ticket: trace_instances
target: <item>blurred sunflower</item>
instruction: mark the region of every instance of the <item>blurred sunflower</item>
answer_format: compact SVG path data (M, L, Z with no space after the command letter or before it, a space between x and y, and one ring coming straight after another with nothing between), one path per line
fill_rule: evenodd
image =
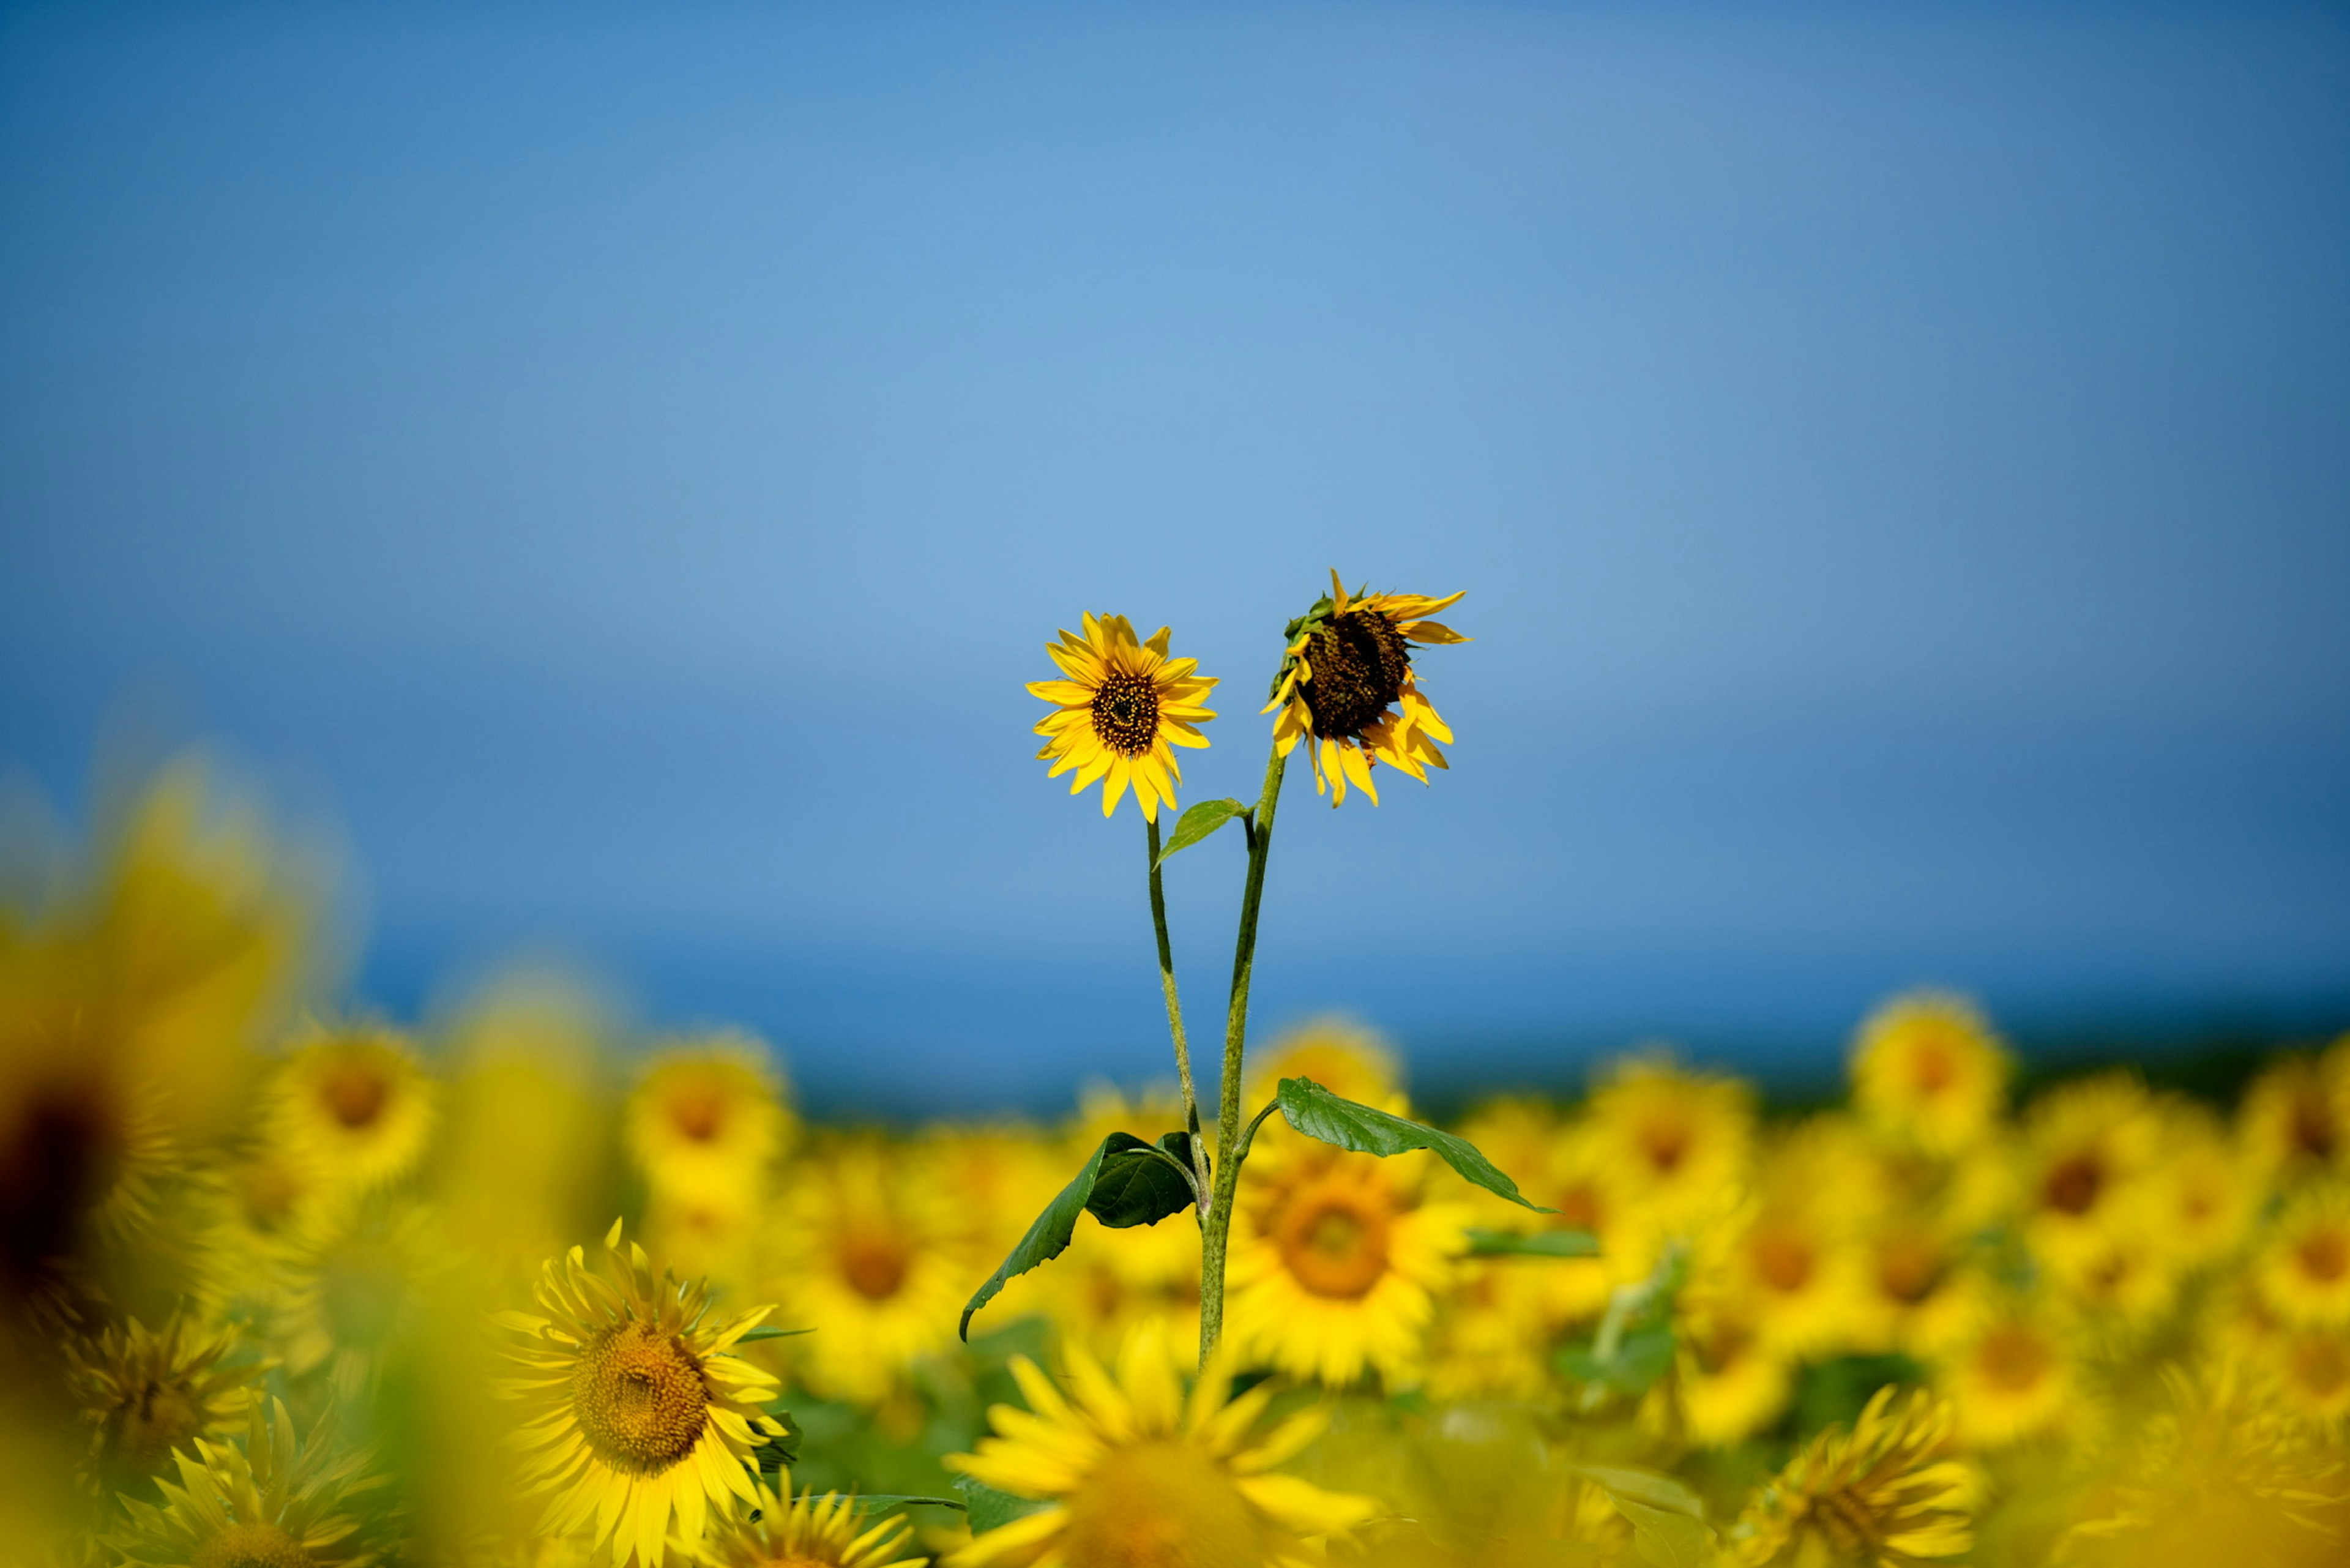
M2302 1328L2278 1333L2264 1359L2277 1392L2279 1405L2287 1414L2303 1422L2322 1427L2333 1427L2350 1415L2350 1336L2334 1330Z
M1331 593L1288 627L1289 644L1265 713L1278 712L1274 742L1284 757L1307 737L1318 794L1328 787L1334 807L1343 802L1350 783L1378 804L1370 769L1382 762L1426 784L1428 766L1449 767L1436 742L1451 742L1452 733L1419 691L1410 659L1413 645L1455 644L1469 640L1430 618L1461 599L1461 592L1441 598L1405 594L1348 595L1334 568Z
M2331 1183L2307 1188L2290 1200L2272 1223L2253 1259L2253 1276L2265 1301L2285 1322L2311 1327L2350 1328L2350 1184Z
M270 1336L288 1372L297 1377L323 1370L332 1386L344 1397L354 1397L372 1387L390 1354L411 1337L422 1321L428 1290L453 1263L429 1210L374 1196L331 1202L307 1213L267 1249L271 1290L266 1299Z
M983 1568L997 1563L1041 1568L1089 1568L1095 1564L1305 1564L1320 1560L1322 1542L1343 1539L1378 1510L1370 1498L1330 1492L1274 1469L1314 1441L1328 1417L1312 1408L1289 1417L1252 1446L1251 1434L1274 1395L1268 1384L1232 1398L1229 1358L1212 1360L1186 1395L1179 1371L1179 1356L1159 1325L1146 1325L1128 1337L1117 1358L1114 1376L1080 1347L1067 1350L1066 1394L1024 1356L1010 1365L1030 1409L996 1406L988 1413L995 1433L947 1464L986 1485L1048 1506L983 1534L948 1559L954 1568Z
M1275 1040L1248 1069L1243 1085L1243 1100L1259 1104L1274 1099L1282 1079L1303 1076L1343 1097L1400 1113L1404 1106L1402 1073L1393 1048L1375 1032L1344 1016L1326 1015L1310 1020ZM1252 1158L1279 1158L1283 1151L1315 1142L1276 1116L1263 1125L1252 1149Z
M2012 1301L1991 1309L1938 1367L1939 1384L1958 1413L1959 1433L1971 1448L1992 1449L2042 1435L2079 1413L2080 1388L2074 1349L2050 1314Z
M762 1482L752 1511L713 1526L696 1558L712 1568L925 1568L928 1558L902 1555L912 1528L902 1515L887 1517L868 1525L856 1498L831 1493L819 1497L810 1490L778 1497Z
M547 1317L511 1311L495 1314L495 1323L520 1338L510 1353L525 1375L499 1380L495 1391L525 1406L515 1445L531 1457L525 1477L530 1491L551 1498L539 1529L566 1535L592 1528L598 1547L609 1541L613 1563L659 1568L673 1529L688 1555L699 1550L713 1512L723 1520L737 1503L757 1506L749 1459L760 1442L781 1432L761 1407L778 1392L770 1376L732 1349L774 1309L764 1305L710 1322L704 1285L656 1275L641 1246L622 1247L618 1220L604 1238L604 1268L591 1271L581 1247L546 1265L536 1294Z
M624 1147L656 1194L692 1212L748 1211L763 1200L770 1168L786 1147L794 1124L763 1044L747 1035L723 1033L673 1044L654 1056L622 1107Z
M134 1319L86 1338L68 1335L60 1345L85 1421L92 1428L90 1461L93 1477L108 1493L132 1488L145 1478L169 1475L177 1454L195 1452L198 1439L223 1442L234 1426L242 1423L253 1398L253 1386L265 1369L258 1362L237 1355L239 1338L232 1330L198 1331L184 1315L174 1314L156 1332Z
M2106 1250L2119 1232L2143 1233L2144 1207L2150 1195L2145 1179L2154 1165L2162 1128L2154 1101L2136 1077L2116 1072L2064 1085L2044 1095L2027 1111L2019 1158L2019 1187L2026 1238L2038 1259L2059 1271Z
M1752 1090L1738 1081L1687 1072L1662 1057L1631 1057L1617 1064L1604 1075L1588 1101L1586 1124L1596 1145L1622 1177L1632 1198L1661 1228L1683 1229L1735 1198L1749 1171L1753 1126Z
M1243 1174L1229 1271L1230 1331L1241 1353L1301 1378L1343 1386L1373 1371L1391 1386L1408 1386L1419 1376L1423 1338L1438 1293L1451 1282L1454 1259L1466 1250L1466 1205L1423 1199L1430 1157L1418 1153L1382 1159L1313 1143L1284 1149L1279 1158L1253 1158Z
M847 1141L797 1161L781 1196L769 1241L768 1288L794 1326L814 1330L795 1350L796 1374L819 1394L864 1405L879 1404L904 1387L916 1360L952 1345L959 1309L987 1267L958 1255L951 1244L960 1222L951 1211L953 1199L925 1181L901 1153L871 1140Z
M1461 1266L1455 1285L1442 1296L1427 1344L1426 1392L1438 1402L1480 1399L1534 1400L1551 1384L1545 1324L1550 1315L1544 1276L1555 1264L1522 1259L1471 1260Z
M1948 1156L1980 1141L1998 1124L2011 1066L2009 1056L1980 1012L1962 996L1924 990L1894 998L1868 1016L1856 1036L1849 1064L1855 1109L1876 1124L1932 1153Z
M2247 1152L2263 1174L2286 1181L2325 1169L2350 1172L2350 1033L2321 1054L2292 1054L2274 1062L2248 1087L2240 1109L2241 1132Z
M2152 1175L2148 1241L2177 1266L2191 1269L2209 1264L2235 1251L2246 1237L2262 1198L2262 1187L2217 1118L2207 1107L2174 1101L2163 1106L2162 1156Z
M1830 1427L1753 1496L1734 1530L1731 1560L1742 1568L1788 1568L1826 1563L1872 1563L1895 1568L1964 1555L1972 1545L1970 1521L1982 1496L1981 1481L1968 1466L1949 1457L1954 1415L1948 1405L1921 1391L1897 1403L1897 1390L1889 1385L1877 1392L1849 1428Z
M178 1481L158 1480L163 1505L125 1496L128 1520L107 1542L122 1563L146 1568L365 1568L385 1557L377 1521L368 1517L369 1494L384 1486L386 1478L370 1472L366 1453L338 1449L331 1422L322 1421L305 1441L299 1438L285 1403L275 1399L252 1407L244 1445L197 1439L194 1453L173 1456Z
M1462 1123L1461 1133L1500 1168L1517 1176L1526 1198L1555 1212L1543 1215L1477 1190L1469 1195L1482 1226L1524 1234L1560 1230L1580 1231L1596 1238L1600 1249L1596 1256L1554 1259L1513 1271L1537 1283L1544 1324L1554 1325L1591 1316L1603 1309L1614 1287L1646 1276L1655 1265L1660 1238L1643 1220L1608 1150L1581 1123L1564 1127L1547 1106L1511 1100L1487 1107Z
M1688 1441L1701 1447L1722 1447L1740 1442L1770 1426L1784 1409L1793 1392L1793 1363L1763 1343L1752 1322L1731 1302L1704 1299L1701 1292L1678 1323L1675 1369L1668 1389L1653 1395L1644 1414L1653 1424L1658 1412L1669 1407Z
M396 1032L375 1024L315 1034L276 1072L264 1105L270 1142L290 1165L327 1189L377 1187L411 1174L423 1157L438 1116L438 1089L421 1066L411 1044Z
M1216 716L1201 703L1218 681L1195 675L1198 660L1168 659L1170 628L1162 628L1146 642L1139 641L1126 617L1087 614L1082 617L1083 637L1064 630L1045 648L1066 679L1029 683L1029 693L1055 706L1055 711L1038 722L1033 732L1047 739L1037 757L1054 762L1049 778L1075 770L1072 795L1102 783L1104 815L1110 815L1129 785L1145 817L1155 822L1161 804L1173 807L1180 771L1171 748L1209 745L1197 725Z

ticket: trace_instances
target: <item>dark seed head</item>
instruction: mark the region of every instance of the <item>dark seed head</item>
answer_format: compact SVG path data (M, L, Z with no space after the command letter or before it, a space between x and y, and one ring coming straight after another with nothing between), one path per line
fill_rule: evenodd
M1387 615L1374 609L1350 609L1311 634L1305 652L1312 676L1300 687L1317 736L1355 739L1386 712L1399 697L1409 665L1409 647Z
M1149 676L1121 671L1108 674L1097 689L1090 710L1096 734L1104 745L1123 756L1133 757L1148 753L1157 737L1159 714L1158 691Z

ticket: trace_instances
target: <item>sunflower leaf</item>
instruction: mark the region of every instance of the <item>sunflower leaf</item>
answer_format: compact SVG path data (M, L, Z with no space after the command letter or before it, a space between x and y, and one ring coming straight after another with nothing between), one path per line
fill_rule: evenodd
M1674 1330L1668 1323L1630 1329L1622 1334L1610 1355L1601 1355L1596 1344L1571 1344L1561 1348L1555 1360L1559 1368L1575 1380L1633 1396L1644 1392L1669 1369L1678 1346Z
M1387 1157L1420 1149L1432 1150L1465 1180L1539 1213L1556 1212L1524 1199L1514 1181L1491 1163L1472 1144L1450 1133L1338 1096L1308 1078L1283 1078L1276 1097L1284 1118L1295 1130L1344 1149Z
M1597 1238L1588 1231L1566 1228L1525 1234L1483 1229L1471 1229L1467 1232L1472 1257L1511 1255L1557 1258L1596 1257L1601 1251Z
M806 1328L788 1329L771 1324L762 1324L748 1331L738 1337L734 1343L739 1345L779 1338L795 1336L813 1333L814 1329Z
M1234 799L1225 798L1197 803L1184 811L1170 838L1154 865L1161 866L1174 854L1211 836L1235 817L1243 815L1253 809L1249 805Z
M1643 1558L1659 1568L1705 1568L1716 1561L1713 1532L1705 1523L1682 1512L1654 1507L1610 1489L1610 1500L1634 1528L1634 1544Z
M1679 1513L1702 1521L1705 1511L1702 1500L1679 1478L1659 1471L1631 1467L1598 1465L1570 1465L1571 1472L1592 1481L1619 1498L1627 1497L1649 1507Z
M1046 1505L996 1490L968 1476L954 1477L953 1485L965 1497L970 1528L974 1535L980 1535L1037 1511Z
M864 1494L852 1497L851 1503L853 1510L860 1514L880 1513L918 1506L933 1506L967 1511L969 1505L966 1501L932 1496L907 1494Z
M1090 1211L1106 1226L1125 1228L1151 1223L1191 1208L1194 1201L1190 1173L1170 1152L1125 1132L1112 1132L1098 1146L1077 1174L1047 1206L1004 1260L976 1292L962 1312L958 1334L967 1341L971 1317L1001 1292L1009 1280L1060 1255L1071 1242L1079 1213Z

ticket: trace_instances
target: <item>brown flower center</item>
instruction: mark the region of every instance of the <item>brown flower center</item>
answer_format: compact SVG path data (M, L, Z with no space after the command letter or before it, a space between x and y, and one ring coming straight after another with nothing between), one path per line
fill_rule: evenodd
M838 1260L843 1277L858 1294L870 1301L880 1302L895 1296L902 1287L911 1261L908 1249L894 1236L861 1231L844 1239Z
M1305 652L1311 676L1300 687L1317 736L1356 738L1382 716L1399 697L1409 666L1409 647L1390 618L1378 610L1359 608L1347 611L1311 634Z
M2329 1399L2350 1383L2350 1350L2333 1335L2305 1335L2294 1345L2288 1359L2288 1369L2294 1383L2310 1395L2320 1399Z
M639 1320L605 1329L583 1349L571 1379L571 1403L582 1434L597 1455L617 1469L642 1476L660 1475L685 1459L692 1450L704 1428L710 1393L698 1360L678 1337Z
M681 1136L692 1141L708 1143L716 1137L723 1123L723 1105L718 1094L706 1087L679 1091L671 1096L669 1105L670 1116L673 1126Z
M1276 1241L1287 1271L1311 1293L1331 1299L1357 1299L1367 1293L1386 1273L1388 1266L1390 1219L1387 1207L1370 1193L1347 1189L1325 1189L1305 1193L1283 1214L1276 1228Z
M1911 1075L1916 1089L1926 1097L1935 1097L1951 1085L1956 1076L1956 1064L1941 1042L1928 1042L1919 1045L1913 1054L1910 1064Z
M2083 1215L2095 1206L2106 1180L2102 1164L2094 1154L2085 1152L2062 1160L2050 1169L2043 1183L2043 1196L2048 1206L2071 1215Z
M2337 1139L2332 1116L2326 1104L2314 1094L2305 1094L2297 1097L2293 1108L2291 1130L2292 1142L2299 1152L2321 1160L2333 1157Z
M1911 1305L1923 1300L1931 1293L1942 1274L1942 1260L1939 1249L1933 1242L1913 1237L1894 1237L1882 1244L1877 1256L1877 1280L1880 1292L1890 1300Z
M163 1475L170 1468L172 1452L203 1431L204 1411L192 1391L182 1378L151 1378L108 1415L106 1438L108 1456L120 1467L146 1475Z
M1979 1346L1975 1361L1985 1382L2004 1392L2021 1393L2037 1386L2054 1366L2054 1358L2045 1344L2029 1328L2020 1324L2008 1324L1991 1332Z
M2302 1272L2313 1281L2327 1283L2340 1281L2350 1269L2350 1239L2341 1228L2330 1228L2318 1231L2305 1238L2297 1249L2296 1255Z
M1785 1295L1799 1291L1811 1280L1815 1262L1814 1250L1804 1239L1783 1231L1766 1231L1757 1237L1750 1250L1756 1273L1768 1287Z
M313 1559L289 1534L273 1525L255 1522L232 1523L193 1553L193 1568L309 1568Z
M355 1131L374 1124L381 1114L391 1091L385 1074L374 1063L348 1059L333 1066L324 1076L319 1086L320 1098L329 1112L343 1127Z
M1106 676L1097 688L1091 706L1092 722L1097 738L1105 746L1122 756L1137 757L1149 751L1158 735L1159 702L1157 688L1149 676L1126 671L1115 671Z

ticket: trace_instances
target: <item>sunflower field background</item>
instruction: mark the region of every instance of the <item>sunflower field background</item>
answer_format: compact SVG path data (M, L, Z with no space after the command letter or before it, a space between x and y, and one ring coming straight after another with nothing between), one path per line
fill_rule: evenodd
M1226 1350L1194 1377L1201 1236L1188 1216L1115 1231L1084 1220L1066 1257L1014 1282L957 1338L962 1303L1107 1128L1176 1126L1171 1086L1088 1087L1061 1118L881 1128L810 1124L795 1107L785 1059L743 1033L619 1043L577 994L527 980L493 987L429 1032L317 992L324 888L313 864L194 758L163 771L92 845L45 844L0 923L0 1265L6 1269L0 1469L11 1563L348 1568L396 1563L1063 1564L2333 1563L2350 1535L2350 1038L2277 1055L2232 1104L2155 1090L2125 1067L2016 1090L1996 1025L1956 995L1909 993L1856 1022L1845 1097L1801 1114L1766 1109L1751 1085L1655 1054L1609 1063L1574 1103L1501 1099L1457 1122L1548 1214L1482 1194L1424 1154L1377 1160L1268 1127L1241 1181ZM1334 1019L1261 1046L1252 1092L1290 1073L1400 1112L1411 1102L1399 1063L1365 1027Z

